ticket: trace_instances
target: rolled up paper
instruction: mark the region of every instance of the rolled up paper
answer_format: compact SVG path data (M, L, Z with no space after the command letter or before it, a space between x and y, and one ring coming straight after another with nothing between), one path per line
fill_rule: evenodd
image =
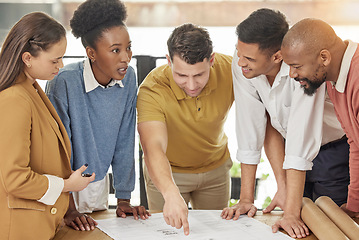
M332 199L326 196L320 196L315 202L316 205L328 216L331 221L337 225L337 226L349 239L354 240L359 240L359 225L350 217L339 207L336 205Z
M319 240L349 240L342 231L327 217L325 213L323 213L319 207L315 205L311 199L304 197L302 201L302 206L301 215L302 219Z

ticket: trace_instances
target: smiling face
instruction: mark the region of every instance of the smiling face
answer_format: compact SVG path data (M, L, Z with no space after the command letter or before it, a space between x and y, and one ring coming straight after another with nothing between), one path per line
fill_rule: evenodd
M91 64L94 75L97 81L102 85L106 85L113 79L118 80L122 80L125 76L130 61L132 57L131 42L128 32L125 26L115 26L105 31L96 43L96 49L88 47L86 49L88 57L90 58L92 62Z
M326 67L321 60L319 54L309 53L304 50L304 46L299 44L294 47L287 46L281 49L284 62L290 66L290 76L300 83L304 91L308 95L313 95L320 86L326 81L327 77L327 71Z
M183 60L177 55L173 55L173 62L167 54L168 63L172 70L173 78L176 83L187 95L191 97L195 97L199 95L202 91L208 82L210 73L210 69L214 62L214 54L212 54L210 59L205 58L203 62L199 62L192 65L187 63Z
M238 64L241 68L244 76L249 79L262 75L277 75L278 69L275 62L273 62L272 57L267 54L259 49L259 45L255 43L245 43L239 40L238 40L236 48L237 50L237 55L239 59Z
M36 57L31 55L28 51L23 54L23 60L25 64L24 71L28 78L35 81L35 79L44 80L51 80L59 73L59 69L63 67L63 63L62 59L66 51L67 41L64 36L59 42L53 44L50 48L45 51L40 51Z

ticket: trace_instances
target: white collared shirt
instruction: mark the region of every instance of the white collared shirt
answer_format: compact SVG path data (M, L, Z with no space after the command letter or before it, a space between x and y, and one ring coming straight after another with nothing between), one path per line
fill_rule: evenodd
M125 87L124 86L121 80L116 80L112 79L108 84L107 86L104 86L98 83L98 82L95 78L92 70L89 58L86 58L84 62L84 69L83 74L84 78L84 82L86 93L87 93L93 90L99 86L103 88L111 87L117 84L121 87Z
M238 63L237 51L235 51L232 64L236 112L236 132L238 145L237 158L240 162L248 164L258 164L260 160L266 129L266 111L270 114L272 126L286 139L284 169L310 170L312 166L312 161L318 153L321 146L327 143L341 138L344 133L336 116L333 105L326 93L326 84L322 85L313 96L306 95L298 82L290 78L289 73L289 66L283 62L280 69L271 87L265 75L263 75L250 79L244 77Z

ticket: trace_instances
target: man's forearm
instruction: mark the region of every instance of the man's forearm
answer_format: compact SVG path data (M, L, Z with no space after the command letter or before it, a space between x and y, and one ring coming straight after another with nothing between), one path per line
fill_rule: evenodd
M254 201L255 181L257 166L258 165L245 164L241 163L241 186L240 197L241 201L244 200L249 201L253 203Z
M167 195L172 195L172 193L180 193L173 179L172 174L170 163L166 155L167 143L168 142L167 129L165 123L157 121L152 121L150 122L143 122L138 124L138 129L140 136L141 143L144 156L145 163L150 177L152 181L156 187L161 193L166 200Z
M178 187L176 185L173 179L172 174L171 167L169 162L166 157L162 156L154 157L156 156L148 157L145 155L144 159L145 159L146 166L150 177L152 181L156 187L161 193L163 195L164 199L166 199L168 195L172 195L174 193L179 193Z
M286 171L283 169L283 165L285 153L285 147L284 140L282 136L277 130L273 128L270 122L270 118L268 114L267 116L267 121L266 134L264 142L264 149L267 157L270 163L277 182L278 189L282 188L285 190L286 175Z
M297 170L293 169L288 169L286 174L287 176L287 194L286 205L284 214L291 215L293 215L297 217L300 217L300 213L301 209L303 194L304 189L306 172L304 171Z

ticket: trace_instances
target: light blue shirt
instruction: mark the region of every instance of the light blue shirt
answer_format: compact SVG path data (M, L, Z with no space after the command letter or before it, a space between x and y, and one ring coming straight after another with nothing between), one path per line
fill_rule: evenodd
M77 169L87 162L89 166L86 172L91 173L96 172L96 181L103 179L107 173L110 166L112 166L114 181L114 185L116 198L129 199L134 188L135 180L134 153L136 112L137 88L137 83L135 73L132 67L128 68L125 78L105 88L99 85L92 87L91 91L86 91L85 84L94 80L94 76L87 72L85 76L84 66L89 66L89 60L86 58L87 63L81 62L70 64L64 67L55 78L47 83L45 91L58 113L68 133L72 147L72 153L71 162L73 170Z

